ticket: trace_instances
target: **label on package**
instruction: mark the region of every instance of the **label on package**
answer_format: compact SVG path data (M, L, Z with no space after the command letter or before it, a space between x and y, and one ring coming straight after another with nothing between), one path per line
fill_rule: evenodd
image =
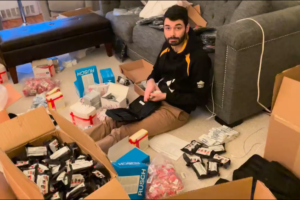
M60 149L51 155L50 154L50 159L54 160L58 158L69 151L70 149L68 147L64 147Z
M29 163L29 161L16 161L18 162L14 165L18 167L28 165Z
M147 180L147 183L150 184L151 184L154 176L150 176Z
M218 145L214 146L211 146L207 148L211 150L212 150L216 152L226 151L225 150L225 149L223 145Z
M217 154L213 156L213 159L221 160L219 161L223 164L224 164L228 162L230 160L228 158L221 156L220 156Z
M23 172L30 180L34 182L35 180L35 169L30 169L32 170L24 170Z
M193 163L193 165L201 177L201 175L206 175L207 173L206 169L204 167L200 162L195 162L197 163Z
M59 199L60 200L61 199L59 193L60 192L55 192L57 193L54 193L51 199L51 200L55 200Z
M34 164L29 167L32 169L34 169L36 165L38 165L38 166L37 170L41 173L43 173L47 170L49 170L49 168L47 166L40 164Z
M102 173L98 170L96 170L92 172L96 177L101 178L105 178L105 174L104 176L103 173Z
M73 171L82 169L90 167L93 165L93 161L92 160L90 161L78 162L70 164L70 165L68 165L67 169L68 173L70 170L70 166L71 164Z
M83 175L79 174L76 174L72 175L72 179L71 182L70 187L75 187L82 183L84 183L85 179L84 179Z
M49 176L47 175L38 175L37 178L37 183L36 183L40 190L40 191L43 195L48 193L49 191L49 187L48 189L49 183Z
M27 154L28 157L33 156L46 156L47 154L47 148L45 147L28 147L26 148Z
M211 171L217 171L217 163L215 162L209 162L208 165L208 170Z
M202 159L198 156L194 156L196 155L191 156L187 154L186 154L190 160L190 163L201 162L202 162Z
M80 155L77 159L85 159L85 156L84 155Z
M61 165L50 165L48 166L52 168L52 174L55 174L59 172L60 166Z
M195 152L199 154L201 155L208 156L212 155L211 154L212 150L205 148L200 148Z
M75 192L81 188L84 188L86 186L84 185L86 184L82 183L80 184L72 190L66 194L67 199L68 198L70 194Z
M55 138L53 141L49 143L49 146L51 150L53 153L57 151L58 149L58 142Z

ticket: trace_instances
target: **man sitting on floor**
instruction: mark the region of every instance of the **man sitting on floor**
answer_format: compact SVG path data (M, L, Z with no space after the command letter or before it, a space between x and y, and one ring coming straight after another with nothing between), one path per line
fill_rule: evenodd
M130 136L141 129L147 130L150 137L176 129L184 125L188 122L190 112L196 109L197 106L206 104L209 91L209 75L211 64L210 58L203 50L200 43L196 41L196 37L193 31L188 24L188 18L187 9L176 5L169 8L164 15L164 33L166 41L163 45L162 49L158 56L152 72L148 78L147 85L144 96L144 101L162 101L161 107L149 116L141 121L129 124L121 124L116 122L110 118L98 125L86 131L97 143L103 151L107 153L108 149L113 145L125 137Z

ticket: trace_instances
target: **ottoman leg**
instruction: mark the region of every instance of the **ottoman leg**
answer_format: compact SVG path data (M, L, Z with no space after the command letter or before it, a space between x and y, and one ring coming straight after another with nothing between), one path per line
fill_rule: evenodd
M17 84L18 82L18 78L16 69L16 65L15 67L8 67L10 74L10 75L12 79L14 84Z
M113 56L113 48L112 43L105 43L105 47L108 58L109 57Z

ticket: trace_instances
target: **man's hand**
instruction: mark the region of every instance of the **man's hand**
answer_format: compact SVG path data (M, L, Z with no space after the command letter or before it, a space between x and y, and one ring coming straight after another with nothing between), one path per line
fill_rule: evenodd
M147 81L147 85L144 93L144 101L147 102L149 100L150 96L151 93L157 90L160 91L160 90L156 84L154 80L155 79L150 79Z
M158 92L154 92L150 94L150 101L156 101L154 102L158 101L162 101L166 99L166 93L163 93L159 91Z

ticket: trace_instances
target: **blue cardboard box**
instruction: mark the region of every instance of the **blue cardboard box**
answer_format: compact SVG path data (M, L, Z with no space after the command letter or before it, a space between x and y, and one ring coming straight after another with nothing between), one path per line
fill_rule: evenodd
M148 169L148 165L138 162L119 162L121 163L114 162L116 163L112 163L112 164L118 175L117 179L121 184L127 193L131 200L132 199L144 199L145 197L145 193L147 178Z
M107 83L112 82L110 83L115 83L115 77L111 69L112 68L109 68L105 69L101 69L100 71L100 75L102 79L103 84L104 83Z
M133 148L133 149L117 160L116 163L129 162L138 162L146 164L150 164L150 156L145 153L139 149L137 148Z
M76 89L77 87L78 94L80 98L83 97L86 92L88 92L88 86L90 85L99 84L99 79L97 70L96 66L89 66L91 67L87 67L78 69L75 70L76 79L76 83L74 82Z

